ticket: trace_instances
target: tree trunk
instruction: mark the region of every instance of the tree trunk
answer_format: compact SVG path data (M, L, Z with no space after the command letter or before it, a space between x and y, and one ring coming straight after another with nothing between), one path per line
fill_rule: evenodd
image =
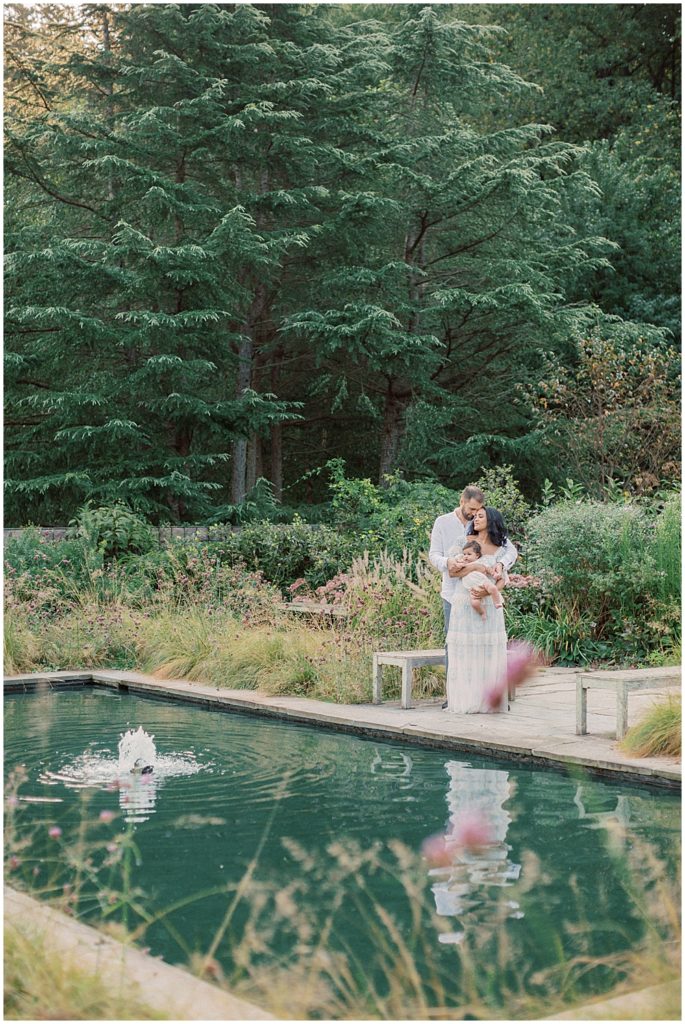
M283 444L282 425L278 423L271 426L270 435L270 480L273 486L274 497L280 502L283 494ZM273 394L278 395L280 372L280 366L283 356L283 349L279 347L274 353L273 360L271 366L270 389Z
M255 485L258 479L263 476L263 463L262 442L261 438L258 434L254 433L249 437L247 444L246 467L246 491L249 492Z
M283 457L282 428L281 424L276 424L271 427L270 474L270 479L273 486L274 497L280 502L283 495Z
M405 427L405 416L408 404L407 398L394 393L390 384L385 399L383 430L381 442L381 448L379 478L379 486L383 487L387 486L387 482L384 478L396 469L400 446L403 438Z
M252 384L253 362L258 326L263 314L266 297L266 287L260 283L256 288L245 322L238 353L238 371L236 389L236 394L239 398ZM232 446L231 504L239 504L244 500L247 489L247 459L248 439L246 435L237 439Z

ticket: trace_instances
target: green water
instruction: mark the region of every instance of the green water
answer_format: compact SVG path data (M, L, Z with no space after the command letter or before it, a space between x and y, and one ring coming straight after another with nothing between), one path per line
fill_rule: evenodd
M215 953L228 973L248 926L252 961L270 965L275 957L309 957L325 927L326 954L344 952L360 987L370 981L382 991L388 969L399 962L398 944L411 950L429 992L456 1006L463 985L458 950L468 947L482 966L482 983L494 1001L519 987L535 993L560 983L547 973L562 959L604 957L642 943L654 904L656 875L673 876L680 859L680 795L523 767L489 759L370 740L253 717L213 712L96 689L5 698L5 755L7 772L22 763L27 770L13 814L19 835L33 838L9 871L14 881L57 893L74 878L64 861L84 817L89 821L86 879L76 912L87 919L107 913L133 927L142 920L135 908L121 909L113 893L135 889L134 905L167 914L146 929L142 942L170 962L186 962L191 952L207 952L223 921L237 885L258 851L247 899L239 901ZM492 841L486 849L458 857L444 867L407 867L403 886L397 860L419 852L426 836L452 833L465 813L486 821ZM123 732L140 726L154 736L160 762L153 777L116 789L118 740ZM581 974L578 991L600 992L621 976L610 965L598 964ZM135 845L119 860L111 841L128 836ZM407 880L415 877L417 896L407 898ZM114 821L100 822L101 811L115 811ZM48 837L50 826L62 828L61 837Z

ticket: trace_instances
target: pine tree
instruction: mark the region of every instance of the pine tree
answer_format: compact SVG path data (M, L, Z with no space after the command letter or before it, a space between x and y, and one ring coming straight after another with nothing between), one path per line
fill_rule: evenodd
M488 132L479 130L478 114L493 98L529 88L519 76L489 60L490 31L447 19L440 9L412 9L388 40L390 74L373 113L373 146L366 160L370 188L345 211L346 252L337 247L326 282L327 308L304 310L289 319L288 329L309 336L338 368L339 395L363 392L381 419L379 481L397 467L409 409L422 401L447 410L442 426L465 438L486 427L491 416L505 429L515 419L502 413L502 398L527 372L537 353L583 315L565 304L562 282L572 267L605 265L608 247L600 238L582 238L559 220L563 197L571 190L593 192L592 180L574 168L578 148L548 139L545 126L534 124Z
M100 48L71 58L69 69L79 89L41 117L8 125L7 172L25 199L10 228L10 303L7 332L15 343L9 359L8 395L17 430L9 450L8 491L36 506L35 495L55 496L51 507L69 510L87 495L102 501L124 495L144 510L177 518L202 515L208 508L207 494L222 488L221 465L228 461L230 440L294 413L268 395L235 384L245 329L255 309L254 281L266 279L284 252L299 241L294 231L263 237L251 213L235 201L235 187L227 189L226 158L232 139L257 130L269 111L225 96L227 82L219 75L232 50L244 50L254 64L260 47L251 40L264 17L253 8L226 9L164 5L102 12ZM28 234L24 225L26 207L38 201L43 211Z

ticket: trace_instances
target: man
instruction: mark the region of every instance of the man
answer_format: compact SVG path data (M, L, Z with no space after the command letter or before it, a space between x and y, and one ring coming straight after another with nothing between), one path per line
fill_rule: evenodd
M459 577L464 574L464 568L458 569L456 559L447 555L451 548L464 541L467 527L476 513L485 504L485 495L479 487L467 486L462 493L459 506L452 512L437 517L432 530L429 557L430 561L436 569L442 573L443 579L441 591L446 635L448 630L451 610L451 599L457 586ZM507 540L502 562L505 569L510 569L519 554L511 541ZM481 588L473 591L477 598L487 597L487 592ZM446 647L446 672L447 670L447 645Z

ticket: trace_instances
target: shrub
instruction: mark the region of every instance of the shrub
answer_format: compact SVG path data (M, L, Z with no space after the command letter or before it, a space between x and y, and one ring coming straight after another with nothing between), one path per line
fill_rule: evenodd
M679 602L681 593L681 520L681 494L675 494L667 499L661 512L657 517L650 543L650 552L654 560L656 572L656 592L663 601L675 600Z
M230 564L242 563L250 570L258 570L266 580L276 585L284 592L295 579L303 577L313 586L319 586L349 566L355 556L363 551L363 539L353 535L345 535L329 526L311 526L297 518L292 524L275 524L264 522L247 525L239 531L225 534L213 549L221 560Z
M4 550L4 566L18 576L26 573L35 581L47 578L46 574L62 566L68 568L69 575L74 582L85 581L88 577L89 570L95 566L82 539L69 539L58 541L47 541L36 527L29 527L23 531L21 535L8 541ZM97 567L102 564L101 559L96 559Z
M638 756L681 756L682 704L680 698L669 697L666 701L654 705L645 715L640 722L629 730L620 745L621 749Z
M518 482L514 477L514 470L512 465L506 465L486 469L476 483L484 492L486 499L486 505L494 507L501 512L513 541L519 543L525 539L527 523L531 513L531 507L521 492Z
M383 551L395 558L401 559L405 551L416 559L423 552L427 552L430 545L430 536L433 524L437 516L454 509L459 504L459 494L434 482L408 482L392 476L386 490L382 491L383 503L371 520L370 527L377 540L376 549L368 548L370 554L378 555Z
M122 502L95 508L88 502L79 511L76 518L70 523L72 537L81 538L91 551L100 553L106 561L133 553L142 553L152 550L158 542L155 532L142 516L135 513Z
M652 578L654 563L647 550L648 529L644 518L635 506L610 504L589 501L582 504L562 502L544 510L529 521L528 565L540 577L544 593L549 596L560 611L572 620L582 617L594 622L594 634L598 638L626 618L644 614L643 600L653 587Z

